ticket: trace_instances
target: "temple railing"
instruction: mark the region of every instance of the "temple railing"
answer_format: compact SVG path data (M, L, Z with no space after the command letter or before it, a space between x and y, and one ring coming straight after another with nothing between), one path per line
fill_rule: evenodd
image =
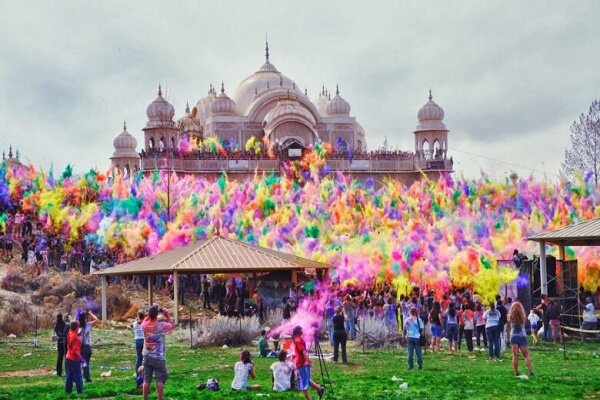
M222 171L234 173L244 173L258 171L273 172L279 172L281 163L279 158L267 159L254 159L250 158L236 159L221 159L217 158L201 159L171 158L165 157L142 157L141 162L142 171L151 171L155 169L168 170L185 173L218 173ZM400 157L396 158L388 158L328 159L326 163L329 170L346 172L407 173L418 171L452 171L454 162L450 159L423 159Z

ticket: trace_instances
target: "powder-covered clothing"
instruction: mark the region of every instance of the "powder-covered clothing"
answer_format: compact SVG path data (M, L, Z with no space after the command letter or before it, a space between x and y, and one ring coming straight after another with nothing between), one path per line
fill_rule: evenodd
M83 327L81 331L82 341L82 345L89 346L91 346L92 342L91 333L93 325L89 322L87 322L84 328Z
M144 346L143 355L158 359L165 360L165 335L169 333L173 328L173 323L165 320L151 320L150 317L146 317L142 323L142 329L144 333Z
M67 336L67 345L68 351L67 349L66 359L72 361L78 362L82 361L81 350L81 339L75 330L69 330Z
M592 303L588 303L587 305L586 303L585 309L583 313L583 322L596 323L597 323L597 318L595 314L595 309L593 304Z
M296 336L298 337L293 338L294 350L294 356L293 356L295 363L296 368L302 367L307 364L309 360L306 359L306 345L304 339L300 336Z
M294 366L291 362L280 361L272 364L270 368L273 374L273 390L278 391L286 391L291 389L291 376L294 370Z
M142 324L137 321L135 321L132 326L134 331L134 340L142 339L143 341L144 337L144 333L142 328Z
M404 326L404 330L407 334L407 338L420 338L420 331L424 326L420 318L412 316L405 320Z
M486 328L494 327L499 325L501 315L499 311L495 309L490 309L484 313L484 318L486 322Z
M466 310L461 313L461 318L462 326L463 324L465 330L473 330L474 328L474 313L470 310Z
M485 325L484 311L476 311L474 314L475 322L476 326L481 326Z
M531 313L528 315L528 319L532 327L536 327L540 320L540 318L537 314L533 313Z
M246 364L239 360L234 366L234 378L231 384L231 389L238 390L245 390L248 388L248 384L250 373L253 369L253 363L248 363Z
M458 315L456 312L454 316L451 316L448 312L446 322L448 324L458 325Z

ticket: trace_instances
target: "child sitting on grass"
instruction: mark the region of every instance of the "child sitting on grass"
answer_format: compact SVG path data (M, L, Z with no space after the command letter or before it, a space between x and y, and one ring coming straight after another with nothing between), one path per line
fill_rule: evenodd
M240 361L236 362L234 366L234 378L231 384L231 389L235 391L240 390L257 390L261 388L259 384L251 385L248 384L249 378L255 379L254 367L251 359L251 355L249 351L246 350L241 353Z
M270 366L272 373L273 391L287 391L291 389L294 385L294 375L293 373L295 368L293 363L286 361L288 353L284 350L281 350L278 355L279 361L274 363Z
M268 349L268 341L266 337L266 330L262 329L264 330L261 330L261 336L259 340L258 341L258 348L260 357L267 357L272 358L277 357L277 353L273 350Z

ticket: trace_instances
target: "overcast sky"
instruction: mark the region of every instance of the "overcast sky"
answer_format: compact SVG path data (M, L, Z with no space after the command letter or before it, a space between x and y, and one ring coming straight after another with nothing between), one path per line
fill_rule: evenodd
M445 109L450 150L457 172L473 178L483 171L501 179L514 170L522 176L535 172L537 177L555 179L569 141L569 126L600 94L600 1L497 1L415 2L253 1L95 1L0 1L0 145L18 147L23 159L47 169L52 165L57 172L70 162L78 172L94 166L108 168L113 138L120 132L125 119L141 150L146 107L156 96L158 82L162 83L168 100L175 106L177 119L183 113L186 101L193 103L206 94L209 84L223 81L229 94L264 62L264 32L268 32L272 63L315 98L323 83L332 91L338 82L341 94L352 106L351 114L364 125L370 149L379 147L386 136L390 145L413 151L417 109L426 102L430 87L436 102Z

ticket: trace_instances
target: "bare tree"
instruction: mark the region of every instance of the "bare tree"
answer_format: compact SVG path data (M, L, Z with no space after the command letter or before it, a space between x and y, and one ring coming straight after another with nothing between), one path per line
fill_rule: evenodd
M570 128L570 136L571 148L565 151L565 158L562 164L562 173L567 177L571 179L579 172L586 174L592 172L595 184L598 185L598 181L600 172L600 100L594 100L591 105L587 114L581 114L578 121L574 121Z

